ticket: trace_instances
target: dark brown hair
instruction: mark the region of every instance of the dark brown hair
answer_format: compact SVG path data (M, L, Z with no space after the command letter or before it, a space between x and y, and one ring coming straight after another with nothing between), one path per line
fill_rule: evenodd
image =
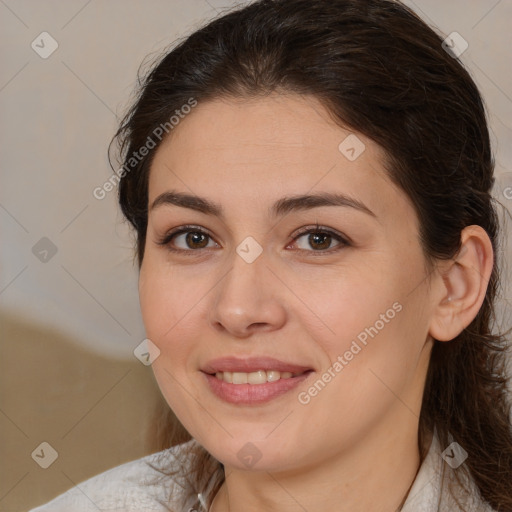
M434 341L423 399L418 437L420 452L424 454L425 440L435 425L442 447L455 440L470 454L463 467L475 482L483 498L497 511L512 511L512 437L505 371L506 336L492 333L496 293L499 289L497 256L499 252L498 223L492 192L494 166L484 106L478 89L461 62L442 47L443 38L400 2L387 0L260 0L222 15L188 37L161 58L139 82L139 95L116 135L126 167L118 189L121 209L136 231L139 266L144 255L148 209L148 181L151 159L159 144L137 163L130 159L176 111L193 98L199 102L221 97L254 98L274 92L305 94L319 99L339 124L370 137L385 150L388 175L411 199L420 222L420 237L427 264L433 270L437 261L456 257L461 245L461 231L468 225L479 225L487 231L495 251L495 263L482 308L472 323L450 342ZM196 482L203 481L205 462L213 458L203 450L197 455ZM169 438L161 448L175 443Z

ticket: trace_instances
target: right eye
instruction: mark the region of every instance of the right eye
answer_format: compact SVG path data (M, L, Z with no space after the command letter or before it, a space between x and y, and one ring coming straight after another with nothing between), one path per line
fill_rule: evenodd
M197 252L197 250L219 246L211 238L209 234L197 226L183 226L173 230L165 235L162 239L157 242L159 245L166 246L170 251L177 252ZM215 245L208 247L208 243L209 240ZM181 243L181 247L177 245Z

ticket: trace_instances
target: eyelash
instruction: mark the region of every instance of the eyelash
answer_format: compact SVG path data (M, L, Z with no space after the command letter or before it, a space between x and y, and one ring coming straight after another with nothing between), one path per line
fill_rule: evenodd
M305 228L295 235L292 241L293 242L307 234L322 234L330 236L340 244L327 250L315 250L297 249L301 252L305 252L312 253L316 255L320 255L331 254L340 250L345 247L352 246L351 242L346 238L328 228L324 228L318 224L314 227ZM173 238L181 234L191 233L191 232L205 235L212 239L211 235L198 226L190 225L184 225L166 234L159 240L156 243L161 246L166 246L169 251L182 254L187 253L192 256L196 253L207 248L199 249L179 249L173 248L170 244Z

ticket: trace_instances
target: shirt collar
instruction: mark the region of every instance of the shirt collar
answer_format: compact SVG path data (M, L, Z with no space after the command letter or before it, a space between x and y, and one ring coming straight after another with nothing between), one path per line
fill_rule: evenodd
M402 508L401 512L433 512L438 511L444 475L444 467L442 463L440 444L436 432L434 432L429 450L419 470Z

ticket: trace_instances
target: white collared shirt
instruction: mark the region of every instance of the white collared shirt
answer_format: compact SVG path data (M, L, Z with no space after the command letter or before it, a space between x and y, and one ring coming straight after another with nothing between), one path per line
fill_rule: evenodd
M155 464L160 467L177 463L176 455L181 453L197 441L193 440L181 445L120 465L93 477L81 483L42 506L28 512L87 512L91 511L128 512L165 512L171 509L164 504L171 503L172 512L205 511L201 504L201 500L205 500L209 490L199 496L184 479L177 477L164 477L147 464ZM453 469L441 458L442 451L436 435L434 435L430 448L417 474L401 512L494 512L492 508L483 502L475 485L471 483L472 494L465 497L454 488L462 507L456 504L448 490L451 481L455 486Z

